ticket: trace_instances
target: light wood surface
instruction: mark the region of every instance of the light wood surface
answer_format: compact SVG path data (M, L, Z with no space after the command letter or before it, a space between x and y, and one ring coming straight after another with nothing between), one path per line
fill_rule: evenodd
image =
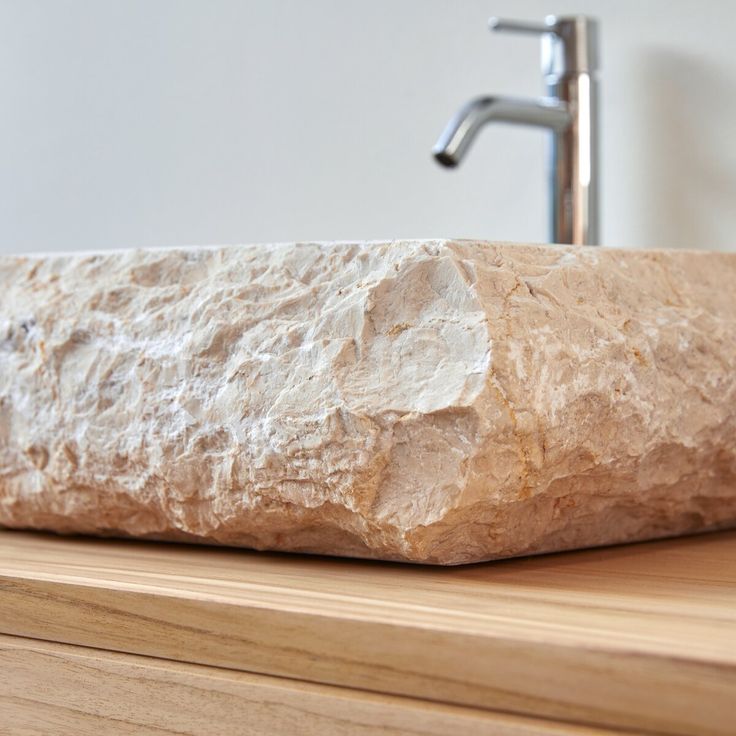
M186 734L194 736L394 736L405 735L448 736L613 736L613 732L567 725L471 709L227 670L14 637L0 636L0 733L47 736L68 734L98 736L102 734Z
M676 734L734 734L736 724L736 533L727 533L458 568L433 568L145 543L56 537L5 531L0 534L0 628L2 632L252 672L572 722Z

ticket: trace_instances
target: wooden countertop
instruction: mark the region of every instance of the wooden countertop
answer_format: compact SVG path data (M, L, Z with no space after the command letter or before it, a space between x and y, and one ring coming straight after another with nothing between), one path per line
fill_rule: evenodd
M153 543L74 538L5 531L0 533L0 633L291 679L572 723L672 734L733 734L736 730L736 532L724 533L455 568L437 568Z

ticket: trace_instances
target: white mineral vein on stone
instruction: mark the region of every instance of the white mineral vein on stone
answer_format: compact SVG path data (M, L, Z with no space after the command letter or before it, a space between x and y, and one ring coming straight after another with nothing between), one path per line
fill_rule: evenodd
M0 526L191 541L448 564L663 536L736 525L736 254L658 252L449 241L304 244L0 258Z

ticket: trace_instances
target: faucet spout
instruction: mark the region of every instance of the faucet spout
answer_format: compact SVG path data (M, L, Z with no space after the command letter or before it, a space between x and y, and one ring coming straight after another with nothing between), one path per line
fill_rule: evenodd
M556 132L563 132L571 125L572 117L567 104L554 98L522 99L499 96L486 96L474 99L464 105L450 121L442 133L432 150L435 159L441 164L447 167L454 167L459 164L481 128L486 124L492 122L505 122L546 128Z

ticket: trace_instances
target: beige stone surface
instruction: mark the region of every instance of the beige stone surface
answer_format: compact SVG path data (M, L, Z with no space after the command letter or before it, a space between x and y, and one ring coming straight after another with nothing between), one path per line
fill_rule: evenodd
M736 525L736 255L677 251L641 251L449 241L413 241L384 243L298 244L2 258L0 267L0 526L191 541L447 564L642 539Z

